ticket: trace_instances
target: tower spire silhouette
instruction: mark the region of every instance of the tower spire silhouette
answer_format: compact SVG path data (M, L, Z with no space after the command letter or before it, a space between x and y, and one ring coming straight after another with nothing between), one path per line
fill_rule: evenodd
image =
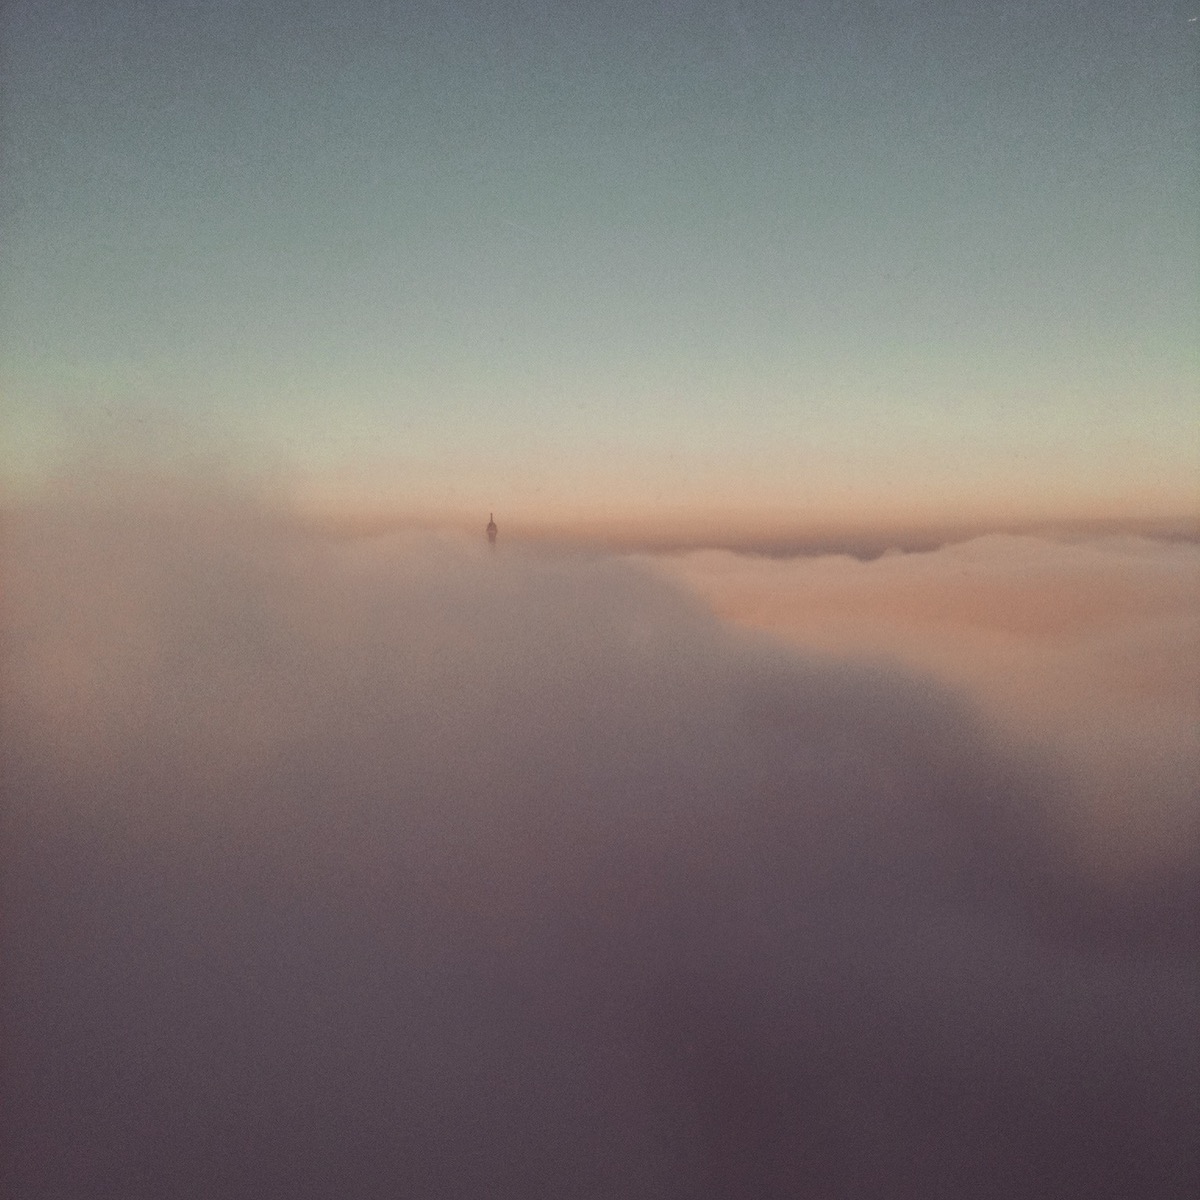
M490 546L494 548L496 542L498 530L494 518L494 512L489 515L489 522L486 528L486 534Z

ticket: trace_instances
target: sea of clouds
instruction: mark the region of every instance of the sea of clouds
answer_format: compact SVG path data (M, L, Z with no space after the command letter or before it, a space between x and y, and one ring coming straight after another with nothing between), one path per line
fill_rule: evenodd
M1155 543L994 539L866 564L833 558L774 562L718 553L650 561L417 534L348 542L313 534L278 507L235 487L107 477L14 510L5 541L3 1193L16 1197L761 1198L1192 1197L1200 1183L1200 1052L1194 691L1196 547Z
M921 553L889 555L867 563L842 555L777 560L711 551L654 560L652 565L696 591L722 616L747 627L769 630L804 650L854 660L887 661L938 680L984 713L995 731L1006 734L1019 755L1041 754L1059 769L1058 791L1051 813L1061 832L1094 867L1122 874L1161 867L1165 859L1193 859L1197 849L1200 772L1200 545L1123 536L1068 540L995 534Z

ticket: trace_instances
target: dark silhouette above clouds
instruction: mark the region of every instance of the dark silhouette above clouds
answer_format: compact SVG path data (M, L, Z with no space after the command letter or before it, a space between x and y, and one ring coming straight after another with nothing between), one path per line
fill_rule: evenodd
M650 572L621 562L424 536L342 546L303 534L264 507L231 493L108 485L17 515L11 522L4 715L4 1193L16 1197L574 1197L1185 1198L1197 1190L1198 979L1194 863L1112 883L1087 872L1055 838L1056 775L993 738L982 718L934 683L891 667L803 657L725 626Z

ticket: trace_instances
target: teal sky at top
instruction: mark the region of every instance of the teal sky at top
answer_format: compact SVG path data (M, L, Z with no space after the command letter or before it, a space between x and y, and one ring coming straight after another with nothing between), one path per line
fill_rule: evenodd
M32 479L77 438L225 444L252 466L299 469L315 483L414 506L587 509L612 502L793 504L887 487L941 487L951 503L974 487L1094 496L1168 485L1183 494L1200 461L1196 416L1200 218L1196 94L1200 4L1103 2L593 3L206 2L16 3L5 8L2 373L7 472Z

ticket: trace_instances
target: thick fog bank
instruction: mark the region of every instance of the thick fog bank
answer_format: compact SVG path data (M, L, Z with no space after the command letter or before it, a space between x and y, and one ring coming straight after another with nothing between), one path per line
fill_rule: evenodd
M1092 872L1064 845L1055 815L1067 788L1044 753L1026 755L932 678L864 661L807 658L723 623L647 568L602 558L548 556L425 536L341 547L306 535L261 505L235 495L112 485L14 518L6 544L4 1054L5 1194L17 1197L698 1197L1186 1197L1196 1193L1199 1119L1195 860L1180 854L1118 879Z

